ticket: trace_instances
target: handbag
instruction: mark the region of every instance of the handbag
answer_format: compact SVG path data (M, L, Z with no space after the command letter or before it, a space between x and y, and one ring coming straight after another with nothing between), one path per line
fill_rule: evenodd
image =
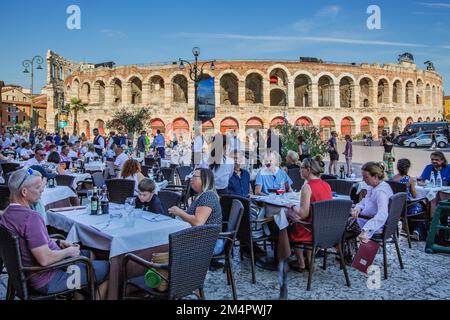
M347 222L346 229L346 231L349 235L354 236L359 236L357 235L361 234L362 230L356 218L350 217Z

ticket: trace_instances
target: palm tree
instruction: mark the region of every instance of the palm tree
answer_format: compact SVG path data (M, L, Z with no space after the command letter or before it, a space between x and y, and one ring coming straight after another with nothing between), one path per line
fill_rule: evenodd
M74 135L77 135L78 119L78 113L85 113L88 111L87 106L86 104L83 104L81 100L75 97L71 99L71 100L69 108L70 112L73 113L74 119L74 129L73 131Z

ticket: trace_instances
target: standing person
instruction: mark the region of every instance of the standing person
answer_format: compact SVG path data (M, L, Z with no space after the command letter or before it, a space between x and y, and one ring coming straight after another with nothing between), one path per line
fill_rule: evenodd
M436 131L433 131L431 135L432 144L431 145L431 150L436 150L437 142L437 136Z
M303 136L299 136L297 139L298 147L298 152L300 161L303 162L303 160L310 157L310 148L305 139Z
M105 147L105 139L99 134L99 130L100 129L96 128L93 130L94 136L94 140L93 142L96 153L101 157L103 156L103 154Z
M352 165L353 149L352 140L350 136L351 135L346 135L345 138L346 144L344 154L346 160L347 170L347 176L349 179L353 173Z
M31 130L29 136L29 142L30 142L32 146L34 146L36 137L35 136L34 130Z
M232 175L229 180L228 186L228 190L229 194L245 197L249 197L250 189L250 175L248 171L242 168L242 164L243 165L245 161L244 157L241 152L234 155L234 171Z
M208 161L209 165L209 169L213 172L215 184L217 191L218 195L223 195L228 193L228 188L229 180L232 175L234 171L234 160L230 158L226 155L226 137L219 134L213 138L213 148L211 152L210 157ZM207 167L205 164L203 167Z
M148 154L150 153L150 149L153 147L151 147L151 143L150 138L147 132L145 134L145 153Z
M63 132L63 136L62 139L67 145L69 141L69 135L65 132Z
M155 138L155 147L157 151L157 152L161 158L161 159L165 159L165 139L160 130L157 130L157 135Z
M367 142L368 146L372 147L370 146L372 146L373 138L372 132L369 132L367 138Z
M388 136L384 136L382 140L381 144L384 148L384 151L383 160L385 164L386 170L387 178L390 179L394 176L394 165L395 159L393 151L394 145L391 140L392 139Z
M334 130L331 134L331 138L328 140L327 144L328 152L330 157L329 172L330 175L333 175L333 170L336 177L338 175L337 164L339 160L339 155L337 145L337 139L338 135Z
M192 152L192 161L193 167L196 167L202 163L203 147L204 143L204 139L202 135L200 134L198 129L196 129L195 132L195 136L193 141Z
M144 131L142 131L140 136L137 141L137 151L140 153L145 153L146 149L146 132Z
M267 132L267 151L269 152L274 151L278 153L280 156L282 153L282 142L279 135L276 133L275 129L269 129Z

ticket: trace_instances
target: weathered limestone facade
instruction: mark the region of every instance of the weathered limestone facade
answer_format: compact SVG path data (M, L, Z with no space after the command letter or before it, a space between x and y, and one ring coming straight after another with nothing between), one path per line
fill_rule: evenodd
M399 131L409 122L443 117L443 78L434 71L418 70L415 64L406 62L381 66L377 64L340 64L297 62L258 61L217 61L215 71L206 70L207 77L215 77L216 117L204 127L223 131L238 128L243 138L246 128L269 128L283 121L285 114L288 121L300 125L313 125L321 128L325 138L332 129L342 134L354 135L371 131L376 137L383 129L390 131ZM80 131L90 133L94 127L103 128L116 109L145 107L151 110L153 118L148 128L165 128L166 134L191 132L194 118L194 83L189 79L188 70L180 71L177 64L137 66L133 65L110 68L94 68L90 65L76 65L50 52L47 61L62 68L63 79L55 81L49 71L48 93L63 92L66 103L73 97L78 97L88 104L89 113L79 115ZM49 132L54 130L54 100L50 99L47 122Z

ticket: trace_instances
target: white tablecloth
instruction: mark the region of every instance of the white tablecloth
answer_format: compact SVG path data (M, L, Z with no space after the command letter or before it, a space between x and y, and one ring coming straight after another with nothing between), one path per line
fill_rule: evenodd
M91 162L89 163L85 163L84 166L85 171L103 171L106 167L106 165L104 163L100 162Z
M429 201L433 201L437 196L438 192L450 193L450 187L433 188L429 187L416 186L417 199L427 198Z
M78 182L84 181L90 178L91 178L91 174L87 173L83 174L84 173L70 173L68 174L75 177L73 185L73 188L76 189Z
M126 253L164 245L169 243L168 235L191 227L190 224L177 219L173 219L165 216L148 213L144 213L142 218L129 219L125 218L116 218L111 221L109 215L95 216L88 215L87 211L75 211L59 213L48 212L48 217L49 225L69 233L66 240L74 242L81 242L86 246L105 251L110 251L110 258L122 255Z
M45 189L41 197L41 200L44 207L50 204L63 200L74 197L77 197L77 194L70 188L66 186L58 186L55 188L45 188Z

